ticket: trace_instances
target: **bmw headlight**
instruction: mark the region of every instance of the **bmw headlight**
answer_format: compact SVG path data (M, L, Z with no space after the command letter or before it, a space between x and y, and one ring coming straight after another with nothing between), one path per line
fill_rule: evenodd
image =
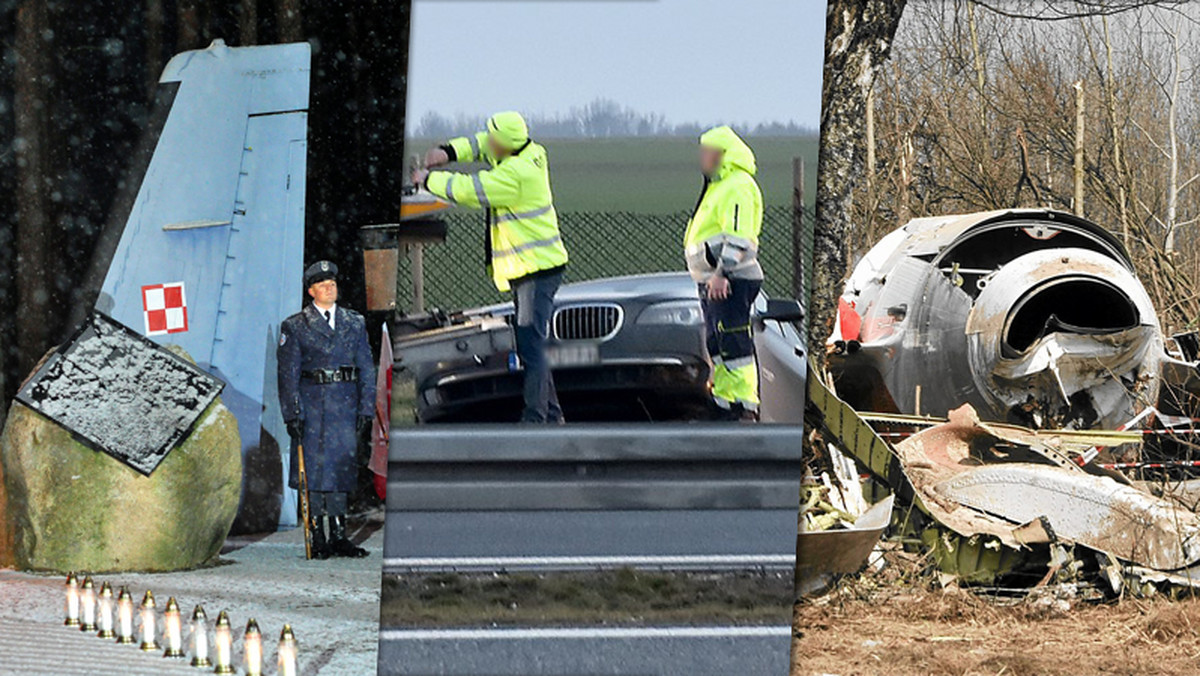
M697 326L703 323L703 319L699 302L692 300L685 300L658 303L651 305L642 311L638 317L637 324L644 325L658 325Z

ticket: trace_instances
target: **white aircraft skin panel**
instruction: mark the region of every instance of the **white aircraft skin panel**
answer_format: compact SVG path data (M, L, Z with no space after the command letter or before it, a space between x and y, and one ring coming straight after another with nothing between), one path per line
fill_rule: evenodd
M306 139L311 54L308 43L231 49L218 42L209 48L177 55L166 67L160 83L177 83L174 99L103 284L96 308L142 334L148 327L140 290L145 286L183 282L186 296L187 331L150 336L156 342L181 346L204 368L228 383L221 398L238 419L244 458L247 467L279 474L244 483L265 495L243 494L243 510L279 510L278 526L295 525L294 492L286 488L288 440L276 401L274 352L281 320L301 309L302 297ZM279 460L265 463L257 453L264 428L274 442L269 452L279 454ZM206 227L163 229L171 224L207 223Z

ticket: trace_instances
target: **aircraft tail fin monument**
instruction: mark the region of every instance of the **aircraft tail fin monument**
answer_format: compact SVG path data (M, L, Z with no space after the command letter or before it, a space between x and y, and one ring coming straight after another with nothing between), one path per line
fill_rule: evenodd
M276 400L274 351L280 322L301 307L305 211L306 146L311 50L307 43L233 49L216 40L209 48L179 54L168 63L160 80L159 104L170 110L154 117L156 127L145 131L158 137L103 282L95 308L159 343L181 345L201 367L227 382L222 400L237 417L242 441L244 474L239 527L246 531L296 524L294 492L286 488L287 436Z

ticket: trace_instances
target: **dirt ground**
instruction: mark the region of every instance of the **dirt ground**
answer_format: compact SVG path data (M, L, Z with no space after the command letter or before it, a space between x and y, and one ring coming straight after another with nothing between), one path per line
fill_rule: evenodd
M955 587L940 589L909 588L891 594L876 593L869 597L841 592L795 607L792 676L851 675L939 676L1128 675L1169 675L1200 674L1200 598L1173 601L1164 598L1097 603L1057 598L1051 593L1022 601L1001 603Z

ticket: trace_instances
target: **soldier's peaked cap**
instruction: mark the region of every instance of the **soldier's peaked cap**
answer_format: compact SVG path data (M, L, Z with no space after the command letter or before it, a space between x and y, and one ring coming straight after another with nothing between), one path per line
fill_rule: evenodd
M304 282L306 288L323 281L337 278L338 272L338 268L336 264L330 261L323 260L312 264L305 270L304 277Z

